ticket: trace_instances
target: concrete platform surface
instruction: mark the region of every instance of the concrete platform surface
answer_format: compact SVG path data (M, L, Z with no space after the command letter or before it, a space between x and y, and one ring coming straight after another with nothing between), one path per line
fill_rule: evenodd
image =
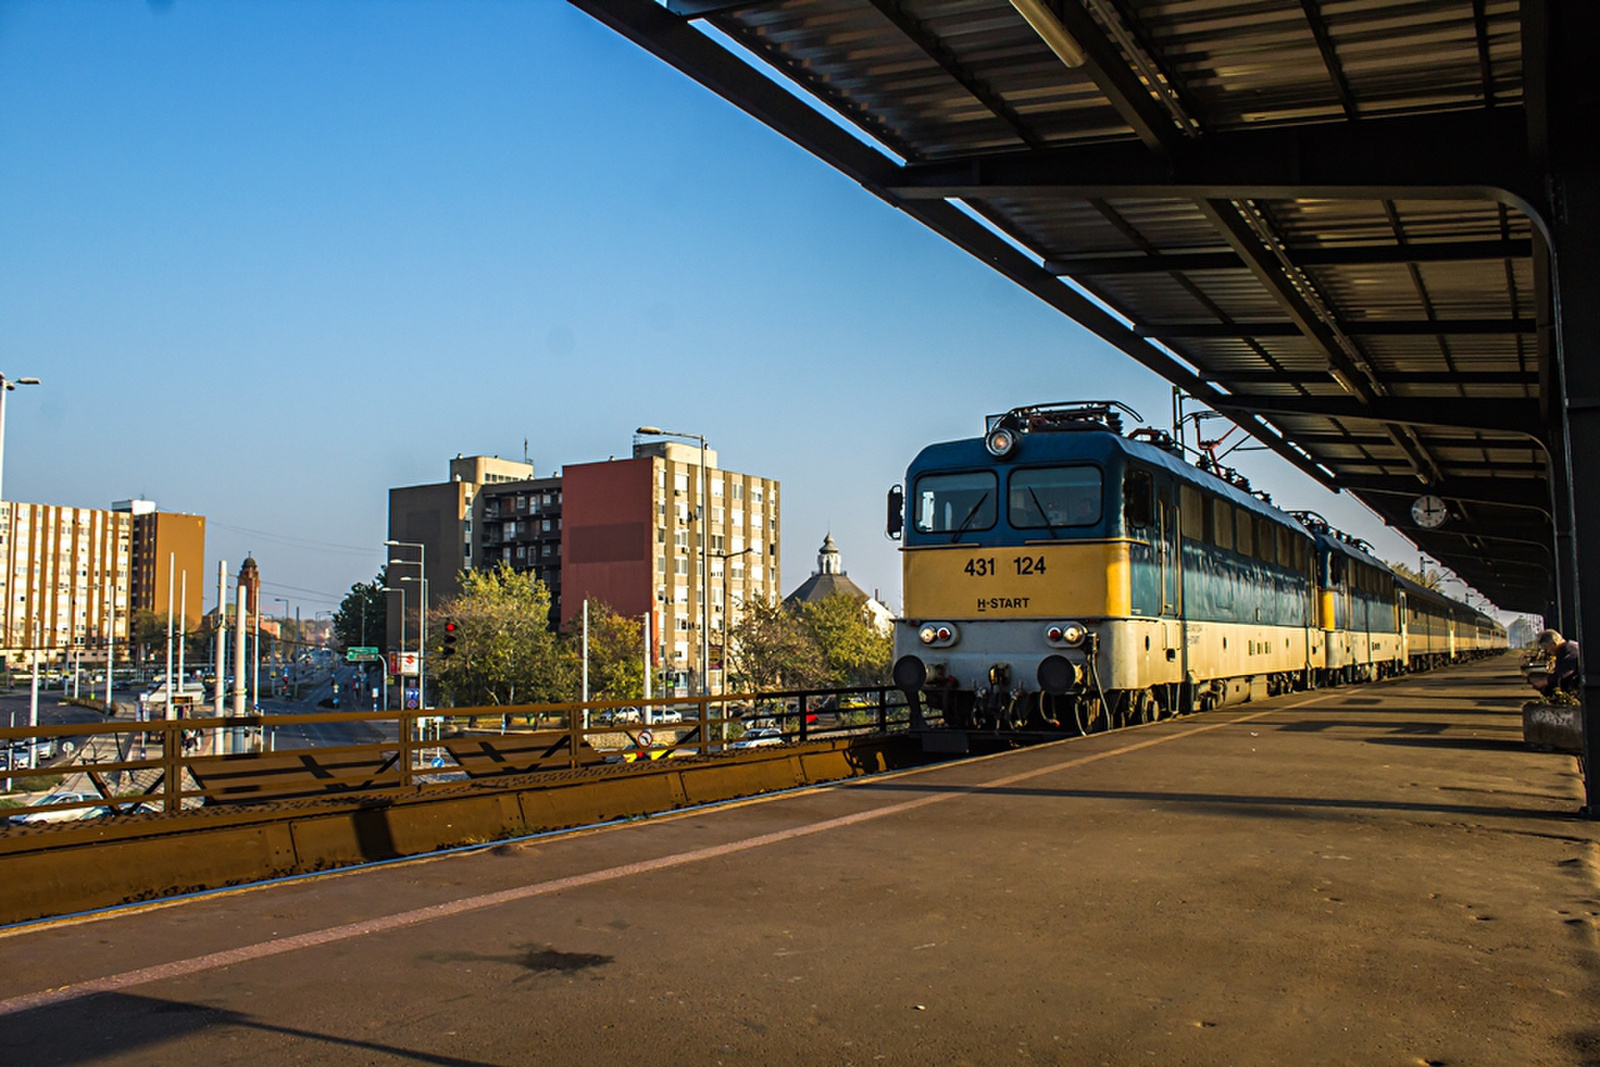
M1596 824L1574 815L1581 797L1574 759L1522 750L1518 712L1526 692L1509 657L1391 683L1304 694L1141 728L627 825L7 932L0 940L0 1063L23 1064L532 1063L1579 1063L1600 1061Z

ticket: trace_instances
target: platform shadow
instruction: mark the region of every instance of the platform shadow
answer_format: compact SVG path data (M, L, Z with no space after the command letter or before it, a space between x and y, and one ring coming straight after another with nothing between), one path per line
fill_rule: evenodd
M1363 739L1366 744L1415 747L1424 748L1527 753L1531 751L1522 740L1436 736L1430 737L1416 736L1388 736Z
M876 791L932 794L961 793L976 796L1012 796L1068 799L1119 800L1184 805L1239 812L1267 818L1308 818L1315 812L1378 812L1432 815L1524 818L1545 821L1580 821L1576 812L1434 802L1279 795L1256 795L1123 789L1055 789L1033 786L1004 786L994 787L883 782L857 784L854 788Z
M444 1067L500 1067L486 1062L421 1051L372 1040L360 1040L267 1023L240 1012L199 1004L124 993L101 993L0 1017L0 1061L8 1067L61 1067L102 1062L112 1057L138 1057L143 1049L154 1063L171 1059L170 1044L215 1030L234 1028L284 1037L333 1050ZM263 1051L257 1062L272 1062L275 1054ZM313 1048L304 1048L299 1055L319 1058Z

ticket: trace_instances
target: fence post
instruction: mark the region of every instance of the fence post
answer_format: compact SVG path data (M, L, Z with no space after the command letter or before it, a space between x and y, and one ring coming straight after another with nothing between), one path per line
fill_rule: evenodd
M569 769L577 770L579 764L579 754L582 741L580 734L583 712L574 708L569 708L567 713L569 738Z
M879 733L887 733L887 688L880 687L878 691L878 721L877 728Z
M401 708L397 722L400 748L398 761L400 776L400 788L404 789L412 787L413 782L412 771L413 751L413 735L415 728L416 714Z
M808 694L802 692L799 696L798 701L799 731L799 741L806 742L808 735Z
M165 720L162 725L163 765L163 808L166 814L174 814L180 811L182 803L181 790L183 770L181 760L181 731L175 729L180 720Z

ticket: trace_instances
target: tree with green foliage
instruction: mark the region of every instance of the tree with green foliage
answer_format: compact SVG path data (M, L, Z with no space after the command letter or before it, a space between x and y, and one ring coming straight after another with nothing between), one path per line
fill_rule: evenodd
M589 691L591 699L622 699L642 698L644 673L642 627L639 620L621 615L604 602L590 600L589 605L589 637L588 641ZM568 623L565 638L570 653L578 658L581 665L583 635L582 604Z
M148 609L141 608L134 611L131 622L131 642L135 649L135 659L140 662L146 662L158 651L164 651L167 637L167 617Z
M567 642L562 641L549 627L551 593L532 573L518 573L504 562L491 571L462 571L460 593L429 615L429 674L447 706L498 706L573 700L577 686L578 664ZM446 621L457 624L451 655L442 655Z
M827 668L815 641L797 616L778 603L757 598L746 604L739 620L730 630L726 655L731 687L742 692L757 692L804 688L819 684L825 676Z
M839 591L817 601L797 604L796 613L801 626L814 645L822 665L821 684L833 687L877 685L888 684L893 640L876 626L863 598Z
M340 648L361 647L377 647L381 653L387 653L387 565L379 571L373 582L353 584L333 616L333 638Z

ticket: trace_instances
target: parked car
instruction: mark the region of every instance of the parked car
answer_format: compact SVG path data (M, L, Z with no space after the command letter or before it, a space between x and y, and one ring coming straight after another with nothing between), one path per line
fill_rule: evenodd
M781 730L774 728L752 728L741 738L731 743L730 748L735 749L744 749L777 745L782 744L784 740Z
M653 714L653 718L656 723L663 724L678 724L683 722L683 716L681 712L675 709L664 709Z
M611 722L619 724L626 723L642 723L642 715L639 708L631 706L615 709Z
M85 817L85 809L78 808L48 811L31 811L11 816L9 821L13 824L35 825L40 824L77 821ZM36 806L57 804L90 802L100 799L96 793L66 792L53 792L35 802Z

